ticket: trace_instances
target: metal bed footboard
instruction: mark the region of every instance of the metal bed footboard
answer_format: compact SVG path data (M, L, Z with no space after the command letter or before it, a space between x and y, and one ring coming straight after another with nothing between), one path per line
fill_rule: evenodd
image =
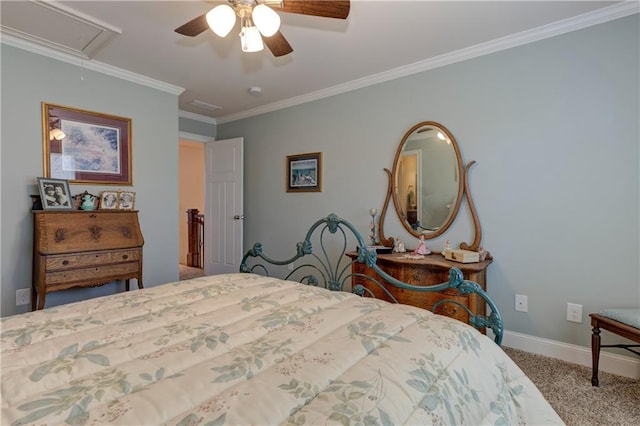
M476 294L484 300L490 311L489 315L476 315L456 301L447 299L438 301L432 308L433 313L443 304L454 304L466 311L471 325L478 329L491 329L495 343L501 345L504 329L502 317L495 303L477 283L464 279L461 271L454 267L450 269L448 281L436 285L422 286L412 285L398 280L387 273L376 264L377 254L375 248L367 246L363 237L351 223L332 213L314 223L308 231L304 240L296 244L296 252L291 258L283 260L272 259L264 254L262 243L256 243L243 257L240 267L240 272L253 273L270 276L270 271L277 269L283 279L295 281L309 285L319 286L335 291L350 291L361 296L376 297L370 289L360 284L351 285L352 278L357 278L377 287L394 302L399 303L385 285L392 285L406 290L418 292L440 292L446 289L453 289L463 294ZM353 262L364 263L384 280L384 284L371 276L352 272ZM346 255L348 247L352 247L355 242L358 256L353 260Z

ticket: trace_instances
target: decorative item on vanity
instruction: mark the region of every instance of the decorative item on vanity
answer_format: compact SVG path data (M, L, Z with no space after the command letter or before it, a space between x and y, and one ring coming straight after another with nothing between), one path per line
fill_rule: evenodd
M395 241L394 252L401 253L405 253L406 251L405 245L404 244L401 240L400 237L397 237Z
M377 243L376 230L375 221L375 217L377 213L377 209L373 208L369 210L369 212L371 216L370 229L370 233L369 237L371 242L371 245L375 246Z
M442 255L446 258L447 254L447 252L451 251L451 244L449 239L448 238L445 242L445 243L444 247L442 251Z
M480 256L479 252L472 251L459 249L454 250L449 250L443 253L446 259L449 260L462 263L475 263L480 261Z
M427 255L431 253L431 251L427 246L425 242L425 239L423 235L420 235L418 242L418 244L414 250L414 254L419 255Z

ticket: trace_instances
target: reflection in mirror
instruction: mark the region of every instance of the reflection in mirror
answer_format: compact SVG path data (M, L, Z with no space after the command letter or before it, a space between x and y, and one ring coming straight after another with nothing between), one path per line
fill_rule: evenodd
M427 238L433 238L444 233L453 221L459 209L463 191L462 163L457 143L449 131L443 126L434 122L422 122L412 127L404 136L397 150L392 173L393 189L392 197L397 214L405 229L415 236L423 235Z

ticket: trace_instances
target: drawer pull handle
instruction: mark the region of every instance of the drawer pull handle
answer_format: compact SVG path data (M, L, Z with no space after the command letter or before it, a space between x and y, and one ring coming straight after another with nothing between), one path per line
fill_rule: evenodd
M124 260L127 260L129 256L126 254L122 256L123 261Z
M57 229L55 232L55 242L58 243L64 240L66 231L65 229Z
M96 218L97 216L96 214L92 213L93 214L89 214L89 218Z
M128 239L129 239L132 237L132 233L129 227L123 226L121 229L121 231L124 237Z
M69 264L69 261L67 260L65 260L61 263L66 266L67 265Z
M100 238L101 228L96 226L91 226L93 227L88 228L90 232L92 237L96 240Z

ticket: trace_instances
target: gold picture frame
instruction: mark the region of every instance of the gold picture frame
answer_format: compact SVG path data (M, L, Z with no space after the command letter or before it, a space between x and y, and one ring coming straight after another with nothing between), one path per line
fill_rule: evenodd
M43 157L44 173L45 178L67 179L69 183L115 185L132 185L132 162L131 119L122 117L42 102Z

